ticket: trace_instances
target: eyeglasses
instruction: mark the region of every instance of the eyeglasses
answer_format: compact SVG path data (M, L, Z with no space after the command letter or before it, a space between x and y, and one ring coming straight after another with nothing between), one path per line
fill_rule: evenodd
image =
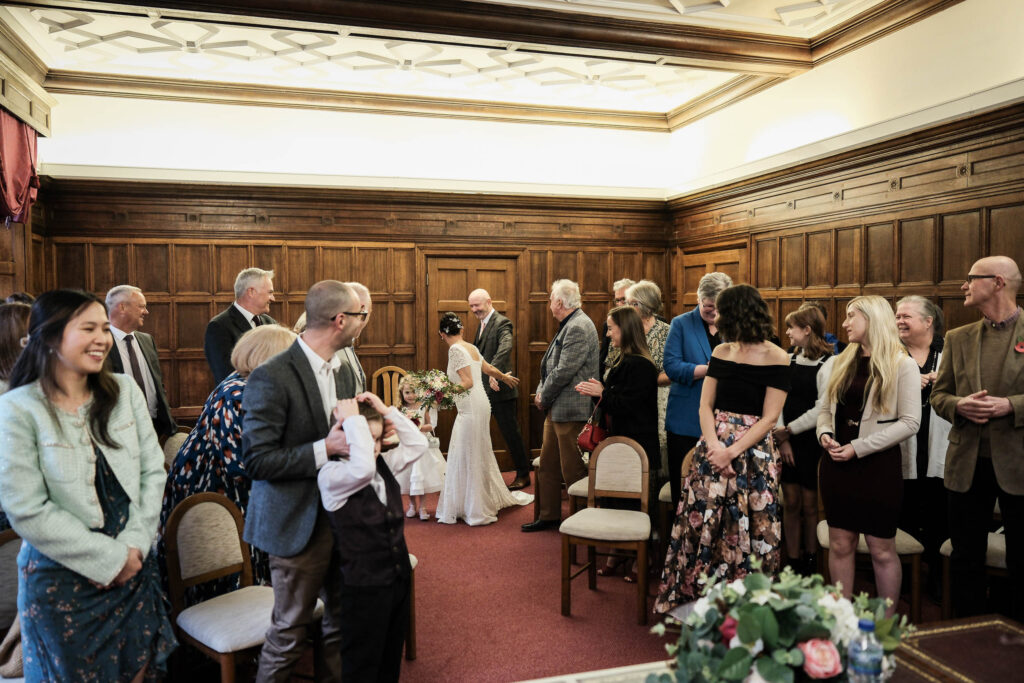
M369 313L368 311L363 310L356 312L342 312L335 315L330 318L332 322L340 316L342 315L356 317L354 316L358 316L364 320L368 317Z
M992 274L970 274L965 277L965 282L970 283L976 280L983 279L993 279L999 276Z
M626 303L626 298L624 297L617 297L613 299L613 301L616 305L622 305Z
M628 300L627 299L626 304L636 309L638 309L641 307L641 303L639 301L635 300Z

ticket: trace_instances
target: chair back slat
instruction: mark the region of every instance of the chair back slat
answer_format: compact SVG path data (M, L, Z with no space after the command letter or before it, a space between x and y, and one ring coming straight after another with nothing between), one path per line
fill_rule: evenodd
M386 405L393 406L401 404L401 397L399 389L399 384L404 376L407 374L405 370L397 366L384 366L375 371L371 377L370 390L379 396ZM378 382L380 386L378 389Z

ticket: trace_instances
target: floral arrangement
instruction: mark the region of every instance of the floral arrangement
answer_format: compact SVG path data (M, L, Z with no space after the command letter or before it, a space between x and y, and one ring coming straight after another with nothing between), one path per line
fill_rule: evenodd
M773 581L763 574L753 573L731 582L708 580L703 596L697 600L691 613L685 618L678 643L666 647L675 658L675 676L665 674L648 676L647 683L738 681L753 683L790 683L809 680L839 680L846 667L848 645L858 634L858 619L871 617L875 622L875 635L884 648L883 668L891 675L895 665L894 652L902 637L912 629L904 616L885 617L886 600L861 594L850 600L842 597L838 587L825 585L820 575L803 577L786 568L777 580ZM656 633L664 634L665 624L653 628Z
M407 375L407 381L414 393L417 401L426 409L435 406L439 409L450 409L454 407L456 397L466 392L466 388L452 382L442 370L433 369L429 370L412 372Z

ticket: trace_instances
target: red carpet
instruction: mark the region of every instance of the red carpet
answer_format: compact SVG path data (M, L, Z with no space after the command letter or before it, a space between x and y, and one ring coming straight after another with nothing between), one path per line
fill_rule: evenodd
M649 627L636 624L635 585L625 583L621 576L598 578L598 590L587 590L585 575L573 581L572 617L563 617L560 612L560 536L556 530L526 534L520 531L520 524L533 520L533 506L503 509L496 524L488 526L445 525L413 519L406 521L406 537L410 551L420 559L416 572L417 660L403 663L402 680L410 683L448 681L505 682L640 663L666 658L663 640L649 633ZM428 510L435 510L437 494L429 496Z

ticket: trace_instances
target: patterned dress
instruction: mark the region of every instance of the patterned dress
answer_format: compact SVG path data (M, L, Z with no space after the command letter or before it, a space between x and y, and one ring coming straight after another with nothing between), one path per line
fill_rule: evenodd
M123 586L107 588L97 586L81 575L52 560L28 543L24 543L18 559L19 569L18 604L20 614L25 681L67 681L104 683L130 680L146 665L146 680L157 680L177 642L167 615L168 604L160 585L156 559L150 552L139 572ZM104 516L103 534L115 538L127 525L131 501L121 486L100 450L96 448L95 488Z
M704 438L697 443L692 471L686 480L670 539L655 610L664 613L683 603L695 600L702 590L698 579L704 574L726 580L741 578L751 571L751 560L757 558L761 563L761 572L772 576L780 568L781 506L779 495L781 459L769 432L762 440L733 460L734 477L725 477L715 472L708 459ZM740 439L760 418L767 386L789 390L789 365L756 366L711 357L707 376L718 380L714 413L717 438L727 446Z
M251 483L241 461L242 445L242 401L246 380L234 371L220 383L208 398L195 427L183 444L171 466L165 490L158 531L157 547L160 567L166 581L166 550L163 536L168 519L175 506L191 495L204 492L213 492L225 495L238 507L244 517L248 505ZM186 592L186 606L239 588L240 574L191 588ZM254 582L258 584L268 584L270 580L269 559L264 551L251 546Z

